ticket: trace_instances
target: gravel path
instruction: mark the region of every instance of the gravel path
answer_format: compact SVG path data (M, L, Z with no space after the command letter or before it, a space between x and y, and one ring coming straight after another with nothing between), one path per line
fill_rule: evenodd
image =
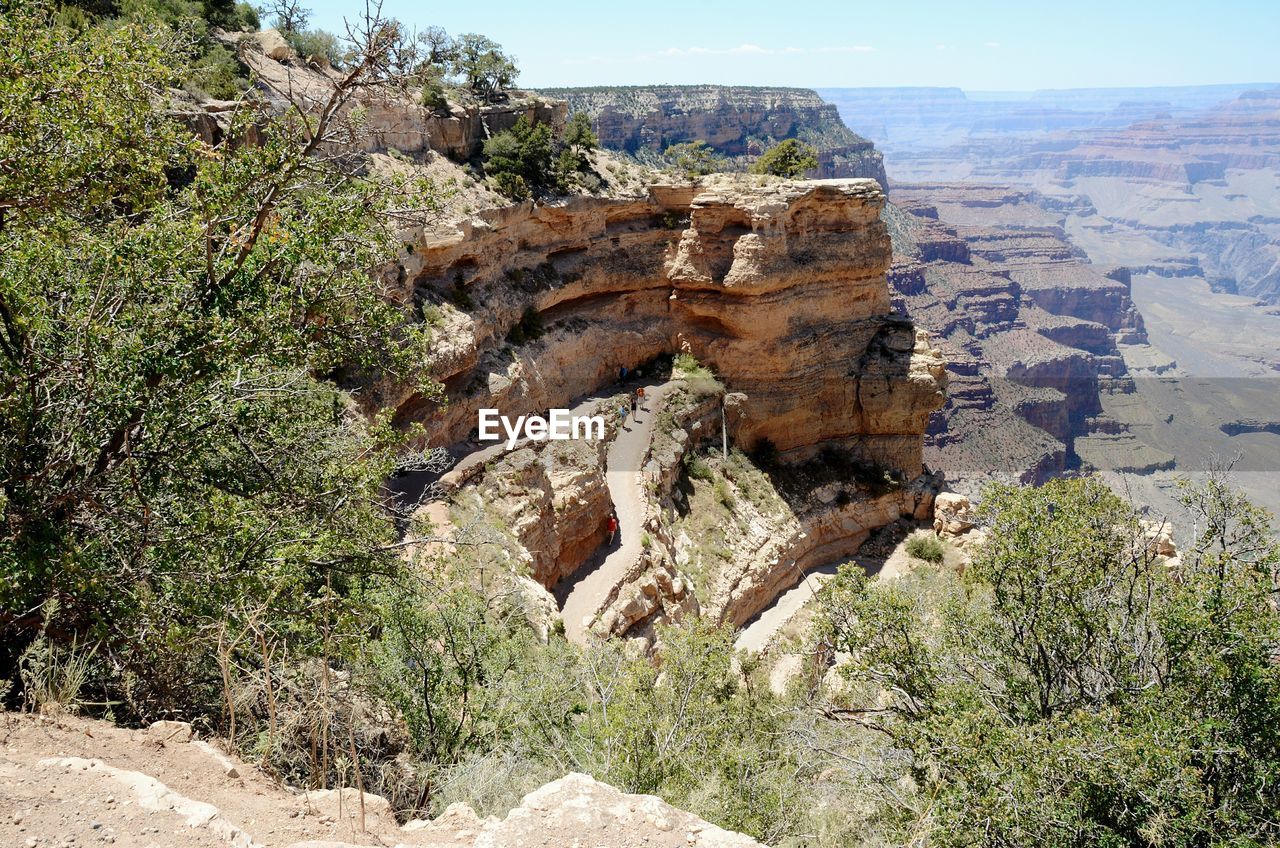
M621 582L641 555L646 499L639 476L640 465L651 442L654 426L672 383L645 383L646 400L635 416L631 416L608 451L606 476L608 488L620 525L619 537L607 548L603 557L599 553L583 566L559 594L563 597L561 611L567 637L575 643L585 644L590 623L617 584Z

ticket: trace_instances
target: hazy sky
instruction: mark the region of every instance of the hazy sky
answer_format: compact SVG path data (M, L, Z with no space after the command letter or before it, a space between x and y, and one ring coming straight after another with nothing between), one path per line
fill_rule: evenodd
M1280 2L1274 0L1063 0L1059 2L984 0L887 0L836 2L681 0L634 0L630 2L549 2L545 0L488 0L426 4L412 0L385 0L384 12L418 28L438 24L453 33L480 32L498 41L519 60L522 86L707 83L820 87L912 85L957 86L973 90L1020 90L1042 88L1167 85L1280 81ZM363 0L311 0L314 25L341 32L343 16L363 7Z

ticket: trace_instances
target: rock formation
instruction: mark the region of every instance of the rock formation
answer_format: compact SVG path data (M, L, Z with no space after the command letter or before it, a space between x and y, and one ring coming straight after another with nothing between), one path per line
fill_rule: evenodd
M396 845L405 848L508 848L514 846L556 848L570 844L670 848L759 848L748 836L725 830L651 796L627 794L584 774L571 773L532 792L505 816L482 818L464 804L452 804L438 818L398 824L386 799L351 788L301 792L288 790L259 769L222 753L213 743L192 739L192 726L135 732L102 722L66 718L52 724L25 714L7 718L5 745L0 753L0 793L6 812L0 819L0 842L6 845L67 845L113 843L171 848L349 848Z
M361 99L371 168L416 169L461 188L466 202L450 202L439 221L400 233L405 251L385 273L389 286L432 332L431 352L422 369L438 392L384 382L360 385L356 400L367 410L391 406L396 426L423 425L427 448L446 449L460 462L451 471L392 480L388 488L403 504L421 504L436 532L408 543L420 555L456 552L446 535L479 527L526 599L531 620L544 635L553 625L555 602L588 562L599 565L606 517L622 492L641 503L622 522L628 559L610 561L609 578L578 615L602 635L685 615L704 603L716 619L739 624L808 567L853 552L876 526L927 511L930 481L922 479L921 437L932 410L941 405L946 375L941 352L905 318L893 315L886 278L892 247L880 214L884 198L879 157L809 91L663 89L661 114L735 153L748 154L747 140L801 136L819 142L828 173L870 173L875 179L792 181L760 176L718 175L694 182L651 180L637 191L618 173L644 169L605 160L597 193L508 205L478 185L470 173L447 160L470 156L484 136L523 115L552 124L564 120L565 102L516 97L498 106L436 114L400 97ZM855 484L794 499L794 520L776 525L777 543L767 555L748 554L707 582L689 580L664 507L683 461L704 436L683 433L672 409L656 432L675 452L649 445L638 468L615 468L604 443L522 442L511 449L477 444L478 410L493 409L510 418L571 406L612 419L620 405L616 384L620 369L648 365L690 353L728 387L703 412L724 419L725 439L741 450L759 450L789 467L834 452L890 490L862 492ZM329 68L297 59L267 34L222 36L254 70L268 102L306 109L327 89ZM705 111L713 97L733 115ZM607 442L621 443L611 419ZM582 621L565 625L575 639Z
M567 100L571 112L582 111L590 115L603 146L632 153L644 152L659 153L675 143L703 140L725 157L756 157L770 145L787 138L800 138L818 149L819 167L815 176L822 178L862 177L877 180L883 188L888 185L881 156L872 143L846 128L835 108L809 89L704 85L700 86L674 86L544 89L543 94Z
M684 350L710 366L731 389L746 394L747 408L735 430L736 441L749 446L767 438L781 451L799 457L823 443L838 442L865 459L916 476L921 467L918 435L940 398L940 367L916 352L916 332L909 322L892 317L884 274L890 260L890 242L878 215L884 195L867 180L801 182L723 176L692 184L652 185L645 196L622 201L583 197L485 211L447 232L424 234L404 260L404 296L440 312L444 330L430 372L446 386L447 406L419 394L400 398L399 420L427 423L434 441L445 445L464 440L476 426L478 409L489 405L515 416L563 406L612 382L619 368ZM507 343L513 328L532 319L543 328L539 337L524 344ZM453 304L463 298L475 307L459 309Z
M934 334L948 361L951 378L947 408L933 417L925 453L929 466L972 494L979 479L997 478L1035 482L1073 467L1140 468L1164 465L1170 459L1138 444L1123 426L1103 416L1101 394L1131 392L1133 387L1118 346L1145 343L1144 323L1130 299L1128 269L1093 266L1082 259L1061 228L1061 214L1046 210L1033 192L979 184L895 184L893 206L885 211L895 242L895 264L890 273L897 308Z
M474 433L480 408L497 408L510 417L571 405L587 394L607 398L619 372L674 353L689 353L712 369L732 394L724 399L728 439L745 450L767 445L789 464L810 461L820 450L837 450L901 482L891 497L868 496L800 512L792 523L778 526L773 551L746 555L703 595L704 613L738 625L797 579L804 568L853 552L875 527L922 510L924 488L905 485L922 473L921 438L931 411L941 403L945 374L941 354L908 321L892 316L885 271L890 261L888 234L879 216L884 194L869 180L794 182L769 178L721 175L695 184L653 184L643 195L623 199L575 198L487 210L450 228L420 233L402 260L402 294L432 316L440 331L429 373L445 387L443 399L383 388L379 401L396 403L399 423L424 423L434 445L463 445ZM490 458L459 496L503 526L535 581L549 589L578 570L601 544L602 518L609 509L600 452L545 443ZM660 613L671 619L696 608L677 542L659 509L652 507L644 524L653 541L594 606L598 633L624 633ZM679 449L654 453L635 470L654 499L669 492L684 456L701 437L690 435L699 416L673 408L670 428L661 434ZM698 407L719 426L719 400Z

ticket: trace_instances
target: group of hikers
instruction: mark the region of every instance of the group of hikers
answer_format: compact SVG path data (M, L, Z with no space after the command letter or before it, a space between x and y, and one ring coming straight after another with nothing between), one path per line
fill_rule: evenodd
M633 416L637 413L643 402L645 395L645 391L643 387L638 387L630 397L630 406L629 410L626 404L620 405L619 410L622 423L625 424L629 412Z
M634 392L630 394L630 407L629 412L633 417L641 407L645 398L645 388L642 386L636 388ZM619 408L621 422L625 425L628 415L628 409L626 404L622 404ZM625 365L619 368L619 378L620 382L626 380L631 373ZM635 374L639 375L638 370Z

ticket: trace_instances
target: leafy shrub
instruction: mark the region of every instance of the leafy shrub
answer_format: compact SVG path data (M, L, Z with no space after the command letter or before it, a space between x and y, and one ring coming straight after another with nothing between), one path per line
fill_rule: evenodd
M544 331L544 327L541 315L535 308L529 307L523 314L520 321L515 324L507 334L507 341L518 346L539 338Z
M709 481L713 479L714 473L710 465L700 456L696 454L690 454L686 464L687 471L690 478L703 481Z
M908 555L914 558L937 564L943 562L944 552L942 543L934 533L916 533L908 539L905 546L905 550Z
M1035 489L996 485L985 490L978 513L991 533L961 577L948 569L923 568L892 581L868 580L860 569L845 569L824 589L822 638L851 659L842 668L857 704L888 712L880 722L897 751L910 752L909 770L919 784L915 799L899 803L901 831L890 842L920 841L940 845L1260 845L1280 840L1275 789L1280 773L1280 668L1274 661L1280 626L1271 601L1280 552L1265 515L1217 478L1200 487L1186 486L1180 496L1199 533L1183 550L1181 565L1172 570L1143 545L1138 515L1098 479L1060 480Z
M564 144L571 148L584 153L594 151L599 145L599 140L593 129L590 117L587 113L580 111L573 113L568 120L563 137Z
M693 355L683 351L673 359L672 377L685 380L690 394L696 398L704 398L724 394L725 386L718 380L710 369L700 363Z
M482 160L485 172L496 190L515 201L543 195L551 191L566 192L576 187L599 188L599 177L592 174L581 127L569 127L578 143L569 143L568 135L560 140L554 139L551 127L545 123L531 124L523 114L510 129L493 135L483 146Z
M688 215L682 214L673 210L671 210L663 213L660 219L660 223L663 228L670 230L683 229L688 226L690 220Z
M736 504L736 500L729 484L722 478L716 478L713 485L713 490L716 501L722 505L725 509L732 510Z
M509 130L494 134L483 145L483 160L485 173L499 192L513 199L527 199L531 194L544 192L554 183L552 130L548 124L532 124L522 114Z
M794 179L803 177L806 173L818 167L817 149L796 139L786 139L768 150L751 166L750 172L756 174L766 174Z
M221 44L211 43L207 49L192 62L185 81L186 87L219 99L234 99L248 89L247 69L243 66L233 52Z
M421 105L431 110L436 111L447 109L448 104L447 93L443 71L435 66L429 66L421 75L422 88L420 99Z
M285 31L281 33L289 45L302 59L317 59L322 60L335 68L342 68L345 61L345 49L337 36L325 30L315 29L298 31Z

